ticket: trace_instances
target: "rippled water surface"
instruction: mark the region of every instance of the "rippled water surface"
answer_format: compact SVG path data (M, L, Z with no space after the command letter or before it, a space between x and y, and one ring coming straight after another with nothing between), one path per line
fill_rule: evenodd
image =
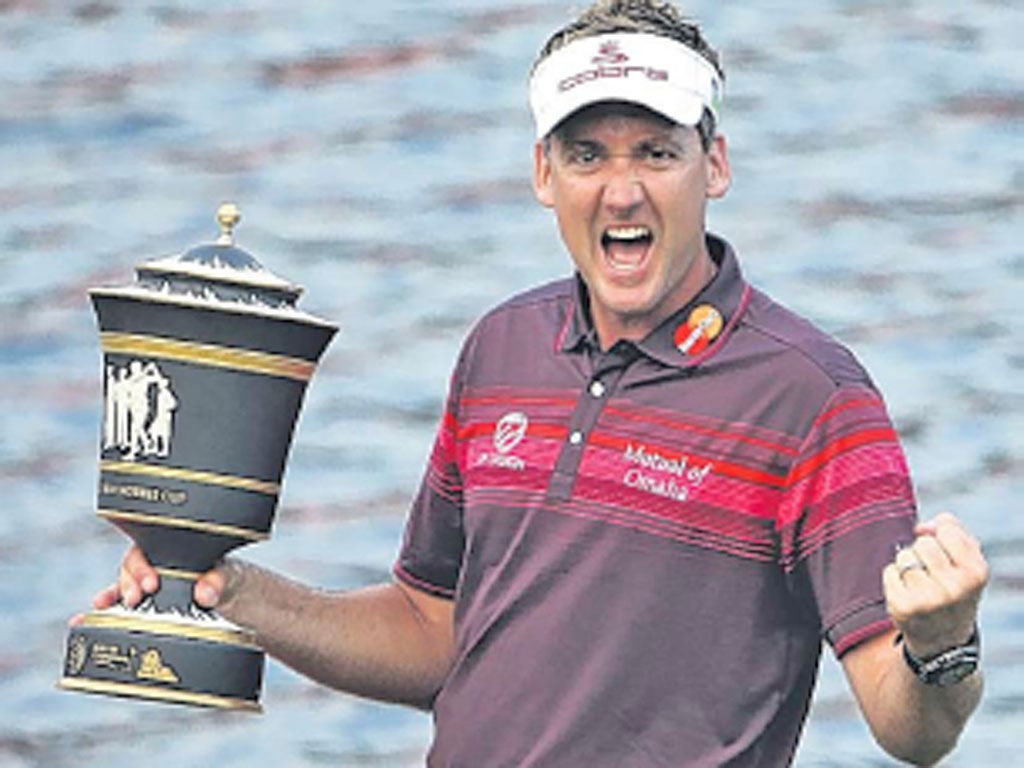
M387 578L406 506L425 458L453 355L474 316L509 292L568 271L549 213L534 204L528 182L531 128L525 104L525 74L546 33L570 15L570 4L538 0L341 3L244 0L232 3L0 0L0 476L5 504L0 520L0 766L419 766L431 730L427 716L331 693L270 662L261 718L57 693L65 624L112 576L126 539L94 515L101 360L86 287L127 281L139 261L180 251L215 235L212 212L222 199L237 200L245 212L239 242L271 268L308 288L302 306L343 325L312 385L298 430L273 539L246 552L254 559L320 585L346 588ZM1024 322L1024 253L1020 245L1024 191L1024 83L1020 61L1024 8L1011 0L779 2L689 4L724 55L729 74L726 122L736 178L727 199L711 206L711 226L733 240L753 281L851 344L881 384L905 440L925 516L951 507L981 536L994 570L983 610L987 696L948 766L1021 766L1024 719ZM797 764L804 767L889 765L860 722L835 663L828 659Z

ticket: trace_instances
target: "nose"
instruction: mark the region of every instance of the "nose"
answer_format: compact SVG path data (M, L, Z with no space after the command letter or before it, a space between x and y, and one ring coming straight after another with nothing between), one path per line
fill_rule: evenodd
M627 157L616 157L607 171L603 193L603 202L610 210L619 215L631 213L644 202L645 194L643 183L631 158Z

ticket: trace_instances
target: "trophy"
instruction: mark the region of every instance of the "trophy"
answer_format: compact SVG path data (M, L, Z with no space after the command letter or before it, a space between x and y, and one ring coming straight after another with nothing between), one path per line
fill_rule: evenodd
M160 589L133 609L120 605L86 614L81 624L69 629L61 689L199 706L258 711L265 656L252 633L193 603L192 590L196 579L232 549L268 538L277 503L286 459L305 390L319 358L338 328L295 307L302 289L264 269L254 257L234 244L233 229L241 218L236 206L224 203L216 214L222 233L214 243L197 246L180 255L149 261L136 267L136 284L89 291L98 320L103 354L104 395L97 514L120 528L139 545L160 576Z

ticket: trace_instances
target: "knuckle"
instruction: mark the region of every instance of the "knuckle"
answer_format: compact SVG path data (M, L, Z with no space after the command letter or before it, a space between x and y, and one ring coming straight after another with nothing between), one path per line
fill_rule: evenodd
M908 612L902 609L902 607L892 602L887 602L887 612L894 622L901 624L905 623L909 617Z
M976 592L980 592L988 586L988 581L991 576L987 563L982 563L975 568L973 573L974 581L974 588Z

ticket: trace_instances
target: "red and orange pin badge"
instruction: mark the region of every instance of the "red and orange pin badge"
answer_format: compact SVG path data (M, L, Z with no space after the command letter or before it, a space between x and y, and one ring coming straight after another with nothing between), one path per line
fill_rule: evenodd
M724 325L724 320L720 312L713 306L705 304L697 307L691 312L687 321L679 325L674 336L674 344L680 352L690 357L702 353L720 334Z

